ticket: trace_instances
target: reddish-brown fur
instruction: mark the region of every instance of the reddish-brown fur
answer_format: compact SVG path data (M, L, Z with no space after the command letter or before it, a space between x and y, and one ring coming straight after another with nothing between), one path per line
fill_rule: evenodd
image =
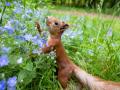
M42 31L42 30L38 21L35 22L35 27L36 27L40 35Z
M54 49L56 53L56 59L58 67L58 79L64 89L66 89L68 81L73 73L73 75L75 75L78 80L79 80L80 84L84 85L86 87L91 90L120 90L120 83L117 83L103 80L93 76L89 74L77 66L71 61L66 53L63 45L61 41L61 36L64 31L64 30L68 28L68 24L66 24L58 19L53 17L48 17L46 23L47 21L47 25L49 28L50 36L48 40L48 46L46 46L41 50L45 53L47 53ZM55 24L56 23L58 24Z

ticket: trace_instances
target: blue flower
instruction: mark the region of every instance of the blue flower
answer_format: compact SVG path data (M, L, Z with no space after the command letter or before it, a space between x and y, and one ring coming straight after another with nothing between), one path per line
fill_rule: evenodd
M15 40L16 39L20 40L25 41L25 38L22 36L15 36Z
M7 90L16 90L16 86L12 87L7 87Z
M38 45L42 43L40 39L35 39L37 40L33 40L32 42L37 45Z
M47 41L46 43L46 47L50 46L49 45Z
M8 88L9 87L15 87L17 83L17 77L15 75L14 77L10 77L7 81Z
M35 17L40 17L41 13L40 11L36 10L35 12L34 10Z
M27 11L26 9L26 14L31 14L32 12L31 8L30 10L29 8Z
M42 32L42 38L43 36L46 40L48 36L48 32ZM43 27L44 27L44 26L43 25Z
M10 19L9 23L13 25L14 29L17 30L20 24L18 20ZM10 24L10 26L11 26L11 25Z
M4 28L2 27L0 27L0 34L3 34L4 30Z
M46 40L42 38L40 39L36 37L37 38L33 38L32 41L33 43L37 45L41 48L46 44Z
M19 3L15 1L12 3L16 5Z
M24 25L23 25L21 26L21 30L23 30L27 27Z
M46 44L46 40L45 39L41 39L41 42L38 43L39 47L42 48L44 48L42 47Z
M10 19L9 23L10 22L12 25L14 23L14 19Z
M14 10L15 15L16 14L18 14L22 13L22 8L18 7Z
M33 37L32 36L31 34L25 34L24 37L26 41L31 41Z
M2 32L6 30L2 27L0 27L0 31L2 31Z
M0 57L0 67L2 67L8 65L9 61L8 62L8 57L5 55L1 56Z
M11 48L3 47L2 46L2 50L4 53L8 53L10 49Z
M43 48L44 44L41 42L37 45L41 48Z
M35 35L37 36L33 36L33 40L36 40L40 38L39 34Z
M32 42L35 44L37 44L39 39L37 38L39 37L35 36L32 38Z
M46 44L46 40L42 38L41 40L43 44Z
M14 27L17 31L19 28L19 26L20 24L18 20L15 20L14 23Z
M1 30L4 28L0 27L0 31Z
M11 5L10 2L6 2L6 4L5 2L6 6L10 6Z
M10 26L6 26L3 28L7 30L9 34L12 34L14 32L14 28L13 28Z
M31 16L28 14L23 14L22 17L24 19L31 19Z
M0 83L0 90L5 90L6 88L6 84L5 80L1 80Z

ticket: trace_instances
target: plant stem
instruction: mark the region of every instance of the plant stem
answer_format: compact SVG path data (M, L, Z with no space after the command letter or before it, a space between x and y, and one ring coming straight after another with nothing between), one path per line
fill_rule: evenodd
M0 20L0 25L2 25L2 18L6 9L6 5L3 9L2 14Z

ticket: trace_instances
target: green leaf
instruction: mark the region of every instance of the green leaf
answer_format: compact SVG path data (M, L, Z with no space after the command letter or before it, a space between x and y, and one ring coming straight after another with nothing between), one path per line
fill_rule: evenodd
M35 71L31 71L23 70L19 72L18 77L18 82L20 82L26 84L30 83L35 76L36 76Z
M29 71L32 71L33 69L33 63L31 61L27 63L25 67L22 67L25 69Z

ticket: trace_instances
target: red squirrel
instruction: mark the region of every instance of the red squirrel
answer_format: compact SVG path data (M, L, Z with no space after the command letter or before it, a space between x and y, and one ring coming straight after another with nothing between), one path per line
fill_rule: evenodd
M69 58L66 52L65 51L64 47L61 41L61 37L63 33L69 26L69 25L62 21L54 17L51 16L47 17L46 22L46 23L49 29L50 36L48 40L48 45L47 45L42 48L42 52L44 53L48 53L53 50L55 50L56 56L56 60L58 67L58 79L64 90L68 87L67 86L69 80L72 74L73 75L77 78L76 79L80 82L80 84L89 90L120 90L120 83L118 82L106 81L97 77L93 76L82 69L73 63ZM81 86L81 89L80 90L83 88Z

